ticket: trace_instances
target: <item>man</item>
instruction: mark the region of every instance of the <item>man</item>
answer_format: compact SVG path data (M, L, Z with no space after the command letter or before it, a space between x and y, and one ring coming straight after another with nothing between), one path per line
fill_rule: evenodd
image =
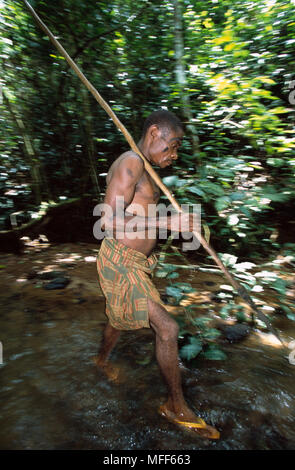
M112 214L105 214L104 223L107 236L102 242L98 258L98 269L100 284L106 299L106 313L109 320L105 328L103 341L95 364L109 376L114 376L114 371L108 362L110 354L120 335L120 330L125 330L151 327L155 334L157 360L168 389L168 401L159 408L160 414L176 424L192 429L200 436L213 439L219 439L219 432L194 414L185 401L182 389L178 355L178 325L167 312L158 292L151 280L149 275L155 264L155 258L151 254L156 242L156 237L150 236L154 229L166 228L173 231L179 230L179 214L173 215L165 219L151 213L150 208L156 206L160 196L160 191L145 169L142 159L131 150L122 154L110 167L107 177L107 188L104 202L106 206L112 209ZM183 128L179 119L172 113L162 109L151 114L146 120L138 147L149 162L162 168L169 166L178 158L178 151L183 135ZM187 214L182 217L182 223L188 223L189 231L193 231L194 218ZM136 233L132 223L136 214Z

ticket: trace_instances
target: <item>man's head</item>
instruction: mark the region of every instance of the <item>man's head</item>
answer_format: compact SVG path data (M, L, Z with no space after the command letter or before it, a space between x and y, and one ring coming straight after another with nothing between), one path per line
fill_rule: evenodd
M161 109L150 114L145 121L143 128L143 132L141 140L141 144L144 155L153 163L163 168L170 165L175 160L178 158L177 152L184 134L183 126L179 118L172 113L163 109Z

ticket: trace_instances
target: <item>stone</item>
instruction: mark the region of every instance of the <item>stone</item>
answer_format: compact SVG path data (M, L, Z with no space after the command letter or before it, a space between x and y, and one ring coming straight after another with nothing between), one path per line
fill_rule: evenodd
M71 280L65 277L57 277L50 282L43 286L47 290L64 289L69 283L70 281Z
M218 328L222 331L222 332L225 338L231 343L238 342L242 340L249 335L249 334L251 330L249 326L245 324L239 323L237 323L233 325L224 325Z

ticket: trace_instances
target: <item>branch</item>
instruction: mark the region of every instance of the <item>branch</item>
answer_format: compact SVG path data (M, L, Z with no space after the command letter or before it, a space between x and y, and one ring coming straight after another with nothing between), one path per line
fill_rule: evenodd
M122 23L118 26L118 25L114 27L109 30L99 34L97 36L90 38L83 43L77 50L75 54L74 52L73 58L74 60L92 43L108 35L109 35L115 31L118 31L124 28L130 23L134 21L135 19L139 18L144 11L149 5L149 3L146 3L139 11L136 15L131 15L126 22Z

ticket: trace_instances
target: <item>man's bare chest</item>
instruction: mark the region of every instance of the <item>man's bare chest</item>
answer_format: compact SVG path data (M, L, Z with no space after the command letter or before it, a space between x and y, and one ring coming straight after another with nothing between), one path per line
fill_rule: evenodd
M159 188L154 182L151 178L146 171L145 171L136 186L135 190L134 199L134 203L136 199L141 199L147 203L145 204L157 204L158 201L160 196L160 192Z

